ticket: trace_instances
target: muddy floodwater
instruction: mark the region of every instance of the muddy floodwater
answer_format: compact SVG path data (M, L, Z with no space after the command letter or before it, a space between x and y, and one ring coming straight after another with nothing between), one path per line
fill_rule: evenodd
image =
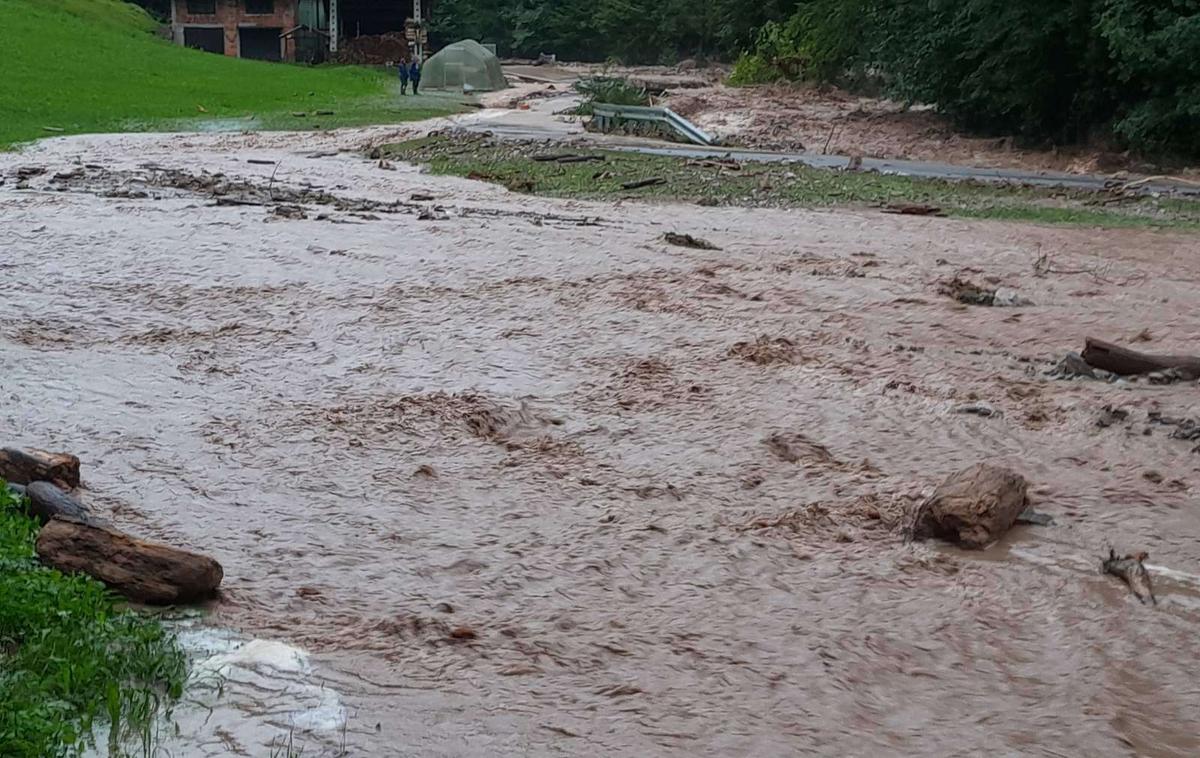
M205 623L304 651L307 683L336 692L332 719L287 719L306 756L680 755L697 756L1194 756L1200 753L1200 452L1149 415L1200 416L1197 385L1055 380L1044 373L1090 335L1158 352L1196 352L1200 333L1200 236L887 216L871 210L809 212L546 200L365 159L351 149L385 136L379 128L323 137L296 135L109 136L56 139L0 158L0 341L3 441L78 453L91 508L131 532L212 553L225 566L226 584ZM902 515L945 475L983 459L1009 464L1030 479L1032 504L1056 523L1019 527L983 554L902 540ZM1109 548L1149 551L1159 606L1143 606L1099 567ZM1017 290L1032 307L967 307L938 294L937 281L956 275ZM174 755L270 755L266 737L221 732L172 749ZM694 234L719 249L668 245L664 232ZM955 412L965 404L988 404L994 415Z

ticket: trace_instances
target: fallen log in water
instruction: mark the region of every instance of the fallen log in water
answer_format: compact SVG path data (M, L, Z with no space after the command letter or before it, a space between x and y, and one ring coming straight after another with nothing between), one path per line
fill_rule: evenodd
M20 449L8 447L0 450L0 477L9 482L25 485L37 481L46 481L58 483L65 489L72 489L80 485L80 462L77 456L64 453L54 453L36 449Z
M1145 551L1118 558L1114 550L1110 548L1110 556L1102 562L1102 568L1104 573L1116 576L1123 580L1137 598L1144 604L1148 600L1152 605L1157 602L1153 592L1150 576L1143 563L1149 556Z
M55 518L42 528L36 544L36 552L43 563L67 573L85 573L132 600L154 604L170 604L202 600L213 595L223 578L223 570L219 563L211 558L187 551L143 541L117 531L92 524Z
M1176 355L1157 355L1139 352L1097 339L1087 338L1082 358L1090 366L1123 376L1137 375L1173 369L1184 373L1193 378L1200 378L1200 356Z

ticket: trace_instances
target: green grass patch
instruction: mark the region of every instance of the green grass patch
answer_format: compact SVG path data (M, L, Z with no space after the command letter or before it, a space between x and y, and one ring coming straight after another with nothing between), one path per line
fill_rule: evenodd
M0 150L20 142L61 133L93 133L171 129L311 129L417 120L461 110L461 97L445 95L400 96L393 73L370 68L276 64L225 57L183 48L154 36L155 22L138 7L120 0L0 0L0 48L3 52L3 83L0 87ZM314 116L317 110L333 111L333 116ZM308 112L308 118L293 117L292 112Z
M152 723L159 708L180 695L186 674L186 660L169 633L153 618L122 608L101 583L83 576L69 576L41 566L35 559L34 546L39 526L24 514L23 504L0 479L0 756L7 758L43 758L73 754L90 741L93 728L106 723L110 728L110 747L139 743L149 755Z
M795 164L713 161L612 150L579 150L528 143L502 142L485 137L442 134L383 148L385 156L427 165L432 173L488 180L520 192L567 198L595 199L636 198L692 202L704 205L762 207L884 206L895 203L930 204L953 216L1120 228L1200 229L1200 202L1180 199L1124 198L1117 204L1109 194L964 181L948 181L812 168ZM538 156L567 152L595 157L595 161L567 163L533 160ZM663 182L635 189L626 189L628 183L655 178Z

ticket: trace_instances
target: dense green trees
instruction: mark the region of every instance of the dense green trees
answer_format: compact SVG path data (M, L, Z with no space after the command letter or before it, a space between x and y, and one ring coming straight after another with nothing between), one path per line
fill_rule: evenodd
M541 52L556 53L563 58L599 61L614 57L630 63L673 62L684 57L730 58L752 42L757 29L769 20L789 17L798 7L798 0L762 0L750 4L742 0L439 0L434 8L434 31L445 41L468 37L497 44L503 54L534 56Z
M1136 149L1200 154L1200 0L822 0L807 0L786 20L765 26L754 48L740 59L734 79L749 82L798 75L856 85L870 79L900 99L934 104L964 127L986 133L1015 134L1062 143L1109 137Z

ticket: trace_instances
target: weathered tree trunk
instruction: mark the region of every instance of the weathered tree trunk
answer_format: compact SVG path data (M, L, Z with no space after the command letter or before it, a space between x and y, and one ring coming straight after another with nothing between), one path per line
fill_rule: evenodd
M79 521L89 521L89 513L83 504L54 484L46 481L34 481L24 488L30 504L30 513L38 518L43 524L56 517Z
M1082 356L1085 362L1093 367L1123 376L1136 375L1171 369L1177 369L1196 377L1200 377L1200 356L1172 355L1155 355L1139 352L1097 339L1088 338Z
M66 489L78 488L80 481L80 461L76 456L63 453L53 453L36 449L2 448L0 452L0 478L19 484L28 484L35 481L48 481L59 483Z
M195 553L139 540L117 531L91 524L55 519L42 528L35 548L43 563L68 573L80 572L92 576L130 599L153 604L170 604L196 601L213 596L223 577L223 569L215 560Z

